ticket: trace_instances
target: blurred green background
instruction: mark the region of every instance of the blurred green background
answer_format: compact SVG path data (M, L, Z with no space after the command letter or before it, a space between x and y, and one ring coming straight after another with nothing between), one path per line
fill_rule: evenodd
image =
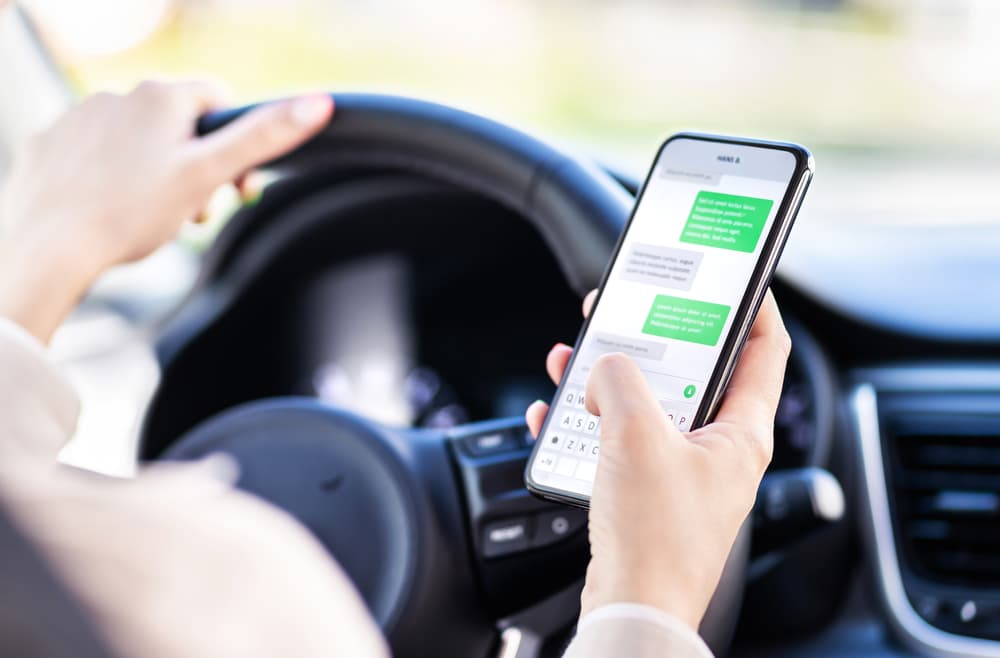
M1000 20L1000 3L993 0L828 0L686 1L452 0L432 2L284 0L24 0L80 91L126 90L143 78L209 76L226 80L238 101L250 101L303 90L372 90L426 97L487 114L641 173L663 135L686 128L800 141L815 150L820 174L808 207L813 215L888 222L933 221L996 221L990 188L1000 175L1000 42L993 33Z

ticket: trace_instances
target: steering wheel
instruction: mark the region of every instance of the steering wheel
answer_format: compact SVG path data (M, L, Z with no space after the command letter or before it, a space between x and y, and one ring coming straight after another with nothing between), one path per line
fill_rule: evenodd
M579 614L579 596L588 555L585 512L534 499L524 488L523 473L532 443L521 418L499 419L440 431L383 426L313 398L258 399L205 419L178 438L156 431L161 418L155 398L143 432L140 452L142 459L194 459L219 450L231 454L242 468L238 486L286 510L307 526L346 570L389 639L395 656L485 656L497 654L522 658L549 655ZM391 96L336 94L336 117L323 132L294 152L269 165L286 173L286 180L320 175L327 199L346 212L367 197L344 193L342 185L389 173L436 185L456 187L508 207L538 229L572 288L582 295L597 284L631 208L632 198L609 174L507 126L441 105ZM207 255L199 282L159 337L158 352L165 372L200 334L210 330L261 273L259 254L296 228L293 223L267 226L257 208L231 221ZM715 651L723 654L732 634L742 594L748 543L745 531L735 547L701 632ZM215 130L250 109L242 108L203 117L198 128L202 134Z

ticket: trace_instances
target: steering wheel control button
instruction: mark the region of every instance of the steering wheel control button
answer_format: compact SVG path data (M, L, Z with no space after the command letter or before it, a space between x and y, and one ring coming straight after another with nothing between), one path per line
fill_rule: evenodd
M499 431L466 437L463 442L466 449L472 456L483 456L518 450L523 447L515 434L507 431Z
M567 508L554 511L539 513L535 520L535 532L530 545L534 548L549 546L570 537L587 525L587 513L582 510Z
M487 524L483 527L482 544L482 552L484 557L491 558L503 556L522 551L529 548L529 519L525 517L515 517Z

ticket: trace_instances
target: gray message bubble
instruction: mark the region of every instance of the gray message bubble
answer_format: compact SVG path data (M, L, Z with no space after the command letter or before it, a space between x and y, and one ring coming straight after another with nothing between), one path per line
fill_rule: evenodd
M683 182L694 183L701 185L716 186L719 182L719 174L715 172L708 172L683 169L671 166L663 163L659 168L658 173L659 177L667 179L678 180Z
M621 279L681 290L690 290L703 258L703 252L639 243L632 246L625 260Z
M587 347L589 356L591 360L605 353L620 352L636 358L659 360L663 358L667 345L663 343L639 339L602 332L597 332L591 336Z

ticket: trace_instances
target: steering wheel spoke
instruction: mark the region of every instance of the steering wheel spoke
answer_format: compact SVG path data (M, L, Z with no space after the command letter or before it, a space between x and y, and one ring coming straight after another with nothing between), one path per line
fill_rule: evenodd
M507 616L541 601L583 577L589 555L586 511L546 502L531 495L524 486L524 471L534 442L521 418L510 418L465 425L448 431L447 438L464 492L466 518L475 560L491 610L497 616ZM576 616L570 607L567 624Z
M210 418L176 441L162 457L168 459L195 459L219 450L230 454L240 465L239 487L287 511L308 527L345 569L390 640L396 655L488 655L499 631L518 625L523 638L534 638L539 646L548 627L568 628L577 615L573 605L560 605L543 626L526 626L520 613L582 577L587 557L584 513L536 500L524 489L523 474L530 447L522 420L504 420L466 426L449 431L387 428L311 398L275 398L248 403ZM450 632L427 638L427 629L445 626Z

